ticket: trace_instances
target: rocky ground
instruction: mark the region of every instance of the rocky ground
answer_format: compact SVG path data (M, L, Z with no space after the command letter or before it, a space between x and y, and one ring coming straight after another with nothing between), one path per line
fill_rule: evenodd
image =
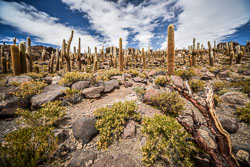
M15 86L11 86L11 83L19 82L22 83L35 79L26 75L11 77L6 77L6 82L0 88L1 92L0 113L0 141L3 141L3 137L8 133L17 129L19 125L16 124L15 109L20 107L24 108L28 106L31 110L35 110L45 103L55 100L60 99L67 108L65 116L56 122L54 133L59 137L59 145L57 150L54 155L55 161L53 166L69 166L73 167L84 166L107 167L112 166L122 166L126 167L143 166L141 150L144 144L146 139L140 131L141 125L133 121L129 121L125 128L122 140L113 144L106 150L99 150L96 143L98 139L98 132L95 128L95 123L96 119L92 112L101 107L109 106L116 102L123 101L135 101L139 108L138 112L144 117L152 117L156 114L164 114L159 110L145 103L148 100L154 95L167 91L174 91L168 86L158 86L154 81L159 76L166 76L165 70L145 70L147 78L137 76L135 77L128 73L112 76L109 81L99 82L94 84L87 80L78 81L70 85L58 85L59 81L62 79L63 75L58 74L53 76L47 76L39 79L47 82L48 84L41 92L33 96L28 101L16 97L11 94L19 88ZM216 108L216 113L220 120L225 130L229 132L232 143L233 151L236 155L242 166L250 166L250 125L239 120L236 114L236 110L250 102L249 97L249 92L242 93L240 87L231 87L227 92L219 96L220 102ZM249 80L250 73L249 68L242 71L240 66L235 65L229 70L225 68L219 68L215 70L208 70L208 67L203 67L195 68L197 75L191 77L194 79L203 80L206 84L212 84L219 81L226 82L231 82L241 80ZM70 87L81 91L81 95L77 95L70 101L62 98L67 87ZM185 109L182 113L191 113L192 110L197 115L199 120L204 120L199 112L190 102L183 98L185 102ZM203 136L211 146L215 145L214 140L209 133L206 128L202 128L203 132ZM205 101L201 99L207 97L203 88L192 95L203 104ZM203 166L208 164L212 160L197 155L197 166ZM176 76L172 78L175 85L183 84L183 78ZM146 91L141 94L135 90L141 88ZM187 122L192 123L191 119L187 117ZM137 70L141 73L144 71L139 69Z

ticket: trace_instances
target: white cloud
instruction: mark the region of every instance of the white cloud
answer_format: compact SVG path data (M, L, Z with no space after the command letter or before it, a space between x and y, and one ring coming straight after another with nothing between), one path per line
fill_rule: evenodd
M128 41L128 35L132 34L136 34L133 40L135 41L139 41L139 46L147 48L151 40L154 36L153 30L160 24L159 19L160 17L163 21L171 19L175 16L173 15L174 9L168 6L177 0L164 0L166 1L159 0L145 1L136 6L132 4L125 2L121 0L117 3L111 1L101 0L62 0L62 2L68 5L71 10L77 10L83 13L84 17L87 13L89 21L94 29L100 33L105 37L104 42L108 45L113 45L118 46L119 37L123 37L123 45L126 46ZM127 30L130 29L131 31Z
M50 44L60 46L64 38L67 41L70 35L72 29L74 29L74 37L71 46L78 46L78 39L80 36L81 40L82 51L88 47L88 46L92 47L97 46L101 47L101 43L95 38L85 32L84 32L79 29L72 27L68 27L58 22L58 18L52 17L47 14L43 12L39 11L32 6L22 3L10 2L0 1L0 19L2 24L9 25L17 28L21 31L36 37L35 39L30 39L33 41Z
M250 12L249 8L250 4L249 0L200 0L196 1L184 0L179 0L177 4L178 7L182 7L183 11L178 17L178 21L176 29L175 34L176 47L180 48L185 47L192 45L192 40L195 36L197 42L203 43L207 48L207 41L212 41L216 40L217 43L224 39L224 37L232 34L236 32L236 28L247 23L250 19ZM166 41L162 46L166 46Z

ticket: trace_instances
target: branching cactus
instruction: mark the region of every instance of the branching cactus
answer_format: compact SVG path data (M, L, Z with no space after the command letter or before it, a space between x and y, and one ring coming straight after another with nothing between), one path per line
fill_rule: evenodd
M59 70L60 62L59 49L57 47L56 52L56 71L58 71Z
M74 31L72 30L70 37L67 43L66 50L66 54L65 52L64 57L66 61L67 67L67 71L70 72L71 71L70 60L70 47L73 37Z
M20 44L19 42L19 48L20 56L21 70L21 74L26 73L27 73L27 65L26 61L25 46L25 42L21 42Z
M31 47L31 41L30 37L27 37L26 52L25 56L26 55L27 72L32 72L33 68L32 60Z
M174 27L171 23L168 27L168 43L167 50L168 48L167 52L168 60L167 59L168 65L168 75L173 75L175 66L174 64L175 62L175 47L174 32Z
M21 74L21 70L20 57L20 53L18 47L16 45L12 45L11 48L11 55L12 61L13 75L16 76Z
M123 55L122 42L122 38L120 38L119 41L119 66L121 73L123 70Z
M78 70L81 70L81 40L80 37L78 43L77 56L77 64Z

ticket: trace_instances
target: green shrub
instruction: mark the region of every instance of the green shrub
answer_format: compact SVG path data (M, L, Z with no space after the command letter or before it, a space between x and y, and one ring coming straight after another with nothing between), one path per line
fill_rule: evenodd
M183 79L189 80L190 79L194 76L197 76L198 75L195 70L191 68L192 69L186 70L179 70L175 71L175 73L174 74L181 77Z
M181 112L184 108L184 102L181 98L179 94L176 92L167 92L169 91L162 93L156 96L153 96L151 99L152 102L148 104L150 104L154 106L162 111L167 114L174 116L178 116L179 112Z
M188 82L191 88L194 92L197 92L203 90L205 86L205 82L197 79L191 79L193 80L189 80L189 82Z
M242 108L238 108L236 112L240 120L249 124L250 124L250 103L247 104L243 107Z
M165 86L167 84L167 80L165 76L160 76L156 77L156 79L154 81L154 82L156 85Z
M19 129L12 132L8 134L5 138L5 142L4 144L0 143L0 162L1 166L6 167L32 167L37 166L38 163L42 161L47 161L51 156L55 150L57 145L57 140L53 134L52 131L52 127L39 126L37 127L33 127L29 128L29 127Z
M103 75L100 75L96 76L96 82L103 81L108 81L109 79L107 76Z
M227 88L224 88L218 92L218 95L222 95L228 92L232 92L233 91Z
M146 91L145 88L141 87L136 87L132 89L139 95L143 96L144 95Z
M67 72L59 82L60 85L70 85L78 81L83 80L90 79L92 78L92 74L88 73L72 72Z
M122 71L121 73L119 69L112 68L112 69L107 70L104 72L104 76L105 75L109 78L113 76L122 75Z
M17 113L20 117L18 121L18 123L20 123L26 126L26 127L45 126L49 126L51 125L57 120L64 116L65 112L65 107L61 106L61 101L54 101L42 105L42 109L41 107L38 111L31 112L27 110L21 109L17 109L16 115Z
M48 85L47 84L45 81L29 81L31 82L26 82L22 84L20 84L18 89L14 94L16 97L21 98L29 98L33 96L34 95L39 94L42 90L44 88Z
M43 73L29 72L31 73L27 73L26 75L32 77L33 79L37 79L42 78L44 77Z
M146 79L148 77L146 73L144 72L142 73L140 73L139 76L140 77L144 79Z
M70 88L66 88L64 92L65 94L64 98L69 98L74 95L77 94L81 94L81 91L76 89L71 88L73 89Z
M217 106L222 103L222 99L219 99L221 98L217 95L216 94L212 95L214 96L214 102L215 106Z
M219 81L214 81L213 84L213 89L216 91L222 90L222 89L226 88L227 85L226 82L221 81L217 80Z
M146 138L146 143L142 149L142 154L143 158L142 160L145 166L157 166L156 162L160 162L162 166L189 166L187 167L195 166L192 160L193 155L196 148L190 143L186 141L186 138L190 137L190 136L174 118L168 116L162 115L156 115L152 118L145 118L143 121L141 131Z
M232 87L240 88L242 92L247 93L247 95L250 91L250 80L242 80L237 82L233 82L229 85Z
M22 84L19 82L13 81L15 82L11 82L10 85L16 87L20 86Z
M139 72L137 70L133 69L128 69L130 70L126 70L126 73L128 73L132 75L132 77L135 77L139 76Z
M139 121L140 119L140 114L136 112L138 109L137 105L132 101L127 101L123 102L119 102L115 103L110 107L103 107L94 111L95 116L97 116L96 127L99 131L100 137L97 143L100 149L101 148L105 149L115 140L119 140L124 130L126 124L128 120L132 120Z

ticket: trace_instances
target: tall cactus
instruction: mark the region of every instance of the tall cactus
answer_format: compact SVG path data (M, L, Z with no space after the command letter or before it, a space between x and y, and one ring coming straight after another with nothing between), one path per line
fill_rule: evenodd
M18 47L15 45L11 45L11 49L10 47L11 51L12 64L13 70L13 75L16 76L21 74L21 70L20 57L20 53Z
M58 71L60 66L60 62L59 49L57 47L56 52L56 71Z
M234 55L234 51L231 51L230 53L229 66L231 66L233 62Z
M26 61L25 46L25 42L21 42L20 44L19 42L19 48L20 56L21 70L21 74L26 73L27 73L27 65Z
M120 70L122 73L123 69L123 56L122 43L122 38L120 38L119 41L119 62Z
M143 64L143 68L146 69L146 63L144 51L144 48L142 48L142 52Z
M33 68L32 60L31 47L31 41L30 37L27 37L26 51L25 55L26 55L27 71L28 72L32 72Z
M7 64L6 57L1 57L2 73L7 73Z
M168 27L168 45L167 49L168 48L167 52L168 60L168 75L173 75L174 71L175 65L174 66L175 60L174 61L175 57L175 47L174 32L174 27L171 23Z
M196 46L195 48L196 45L195 38L193 38L193 42L192 53L192 66L195 66L196 64L196 56L197 52L196 51Z
M43 62L44 61L46 60L46 50L44 48L42 52L42 58L41 56Z
M113 56L114 54L114 68L117 68L118 64L117 55L116 47L113 48L114 52Z
M66 50L66 54L64 54L64 57L66 61L67 67L67 71L70 72L71 71L70 60L70 47L73 37L74 32L72 29L70 37L67 43Z
M80 37L78 43L77 56L77 64L78 70L81 70L81 40Z
M214 65L213 52L212 48L211 47L210 41L208 41L208 45L209 55L209 65L212 66Z

